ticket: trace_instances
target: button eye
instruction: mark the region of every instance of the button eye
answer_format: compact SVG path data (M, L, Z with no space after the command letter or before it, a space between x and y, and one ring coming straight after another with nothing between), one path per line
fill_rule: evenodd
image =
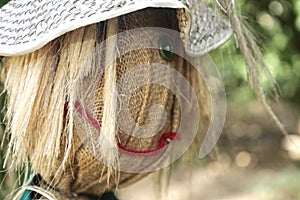
M161 56L167 61L171 61L173 59L174 55L173 50L174 52L174 48L173 43L171 39L172 38L170 38L166 36L162 36L162 38L161 36L158 42L159 51Z

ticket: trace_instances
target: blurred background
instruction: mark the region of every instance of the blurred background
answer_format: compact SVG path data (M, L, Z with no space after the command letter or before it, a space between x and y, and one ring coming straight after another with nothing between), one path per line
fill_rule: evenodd
M281 90L281 95L278 100L272 99L273 95L267 81L264 83L267 90L267 94L270 98L270 104L287 129L290 136L286 138L266 112L249 87L243 59L233 39L211 54L220 67L226 87L228 110L224 130L218 143L217 156L212 155L204 159L202 165L191 175L182 172L171 178L169 189L163 198L172 200L191 199L226 199L237 200L258 199L263 200L300 199L300 0L237 0L237 5L244 20L257 38L257 42L261 46L264 58L272 74L275 78ZM147 179L119 193L121 199L158 199L152 188L156 187L155 182ZM0 200L15 186L20 183L16 181L17 173L13 172L8 173L6 169L1 169L0 178L1 189L0 194ZM0 165L2 168L4 151L0 153ZM8 0L0 0L0 6L4 5ZM0 104L3 105L3 96L0 97ZM2 126L0 132L4 132Z

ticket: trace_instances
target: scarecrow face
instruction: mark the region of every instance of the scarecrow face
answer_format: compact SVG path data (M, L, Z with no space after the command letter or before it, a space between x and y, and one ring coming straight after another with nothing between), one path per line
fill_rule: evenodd
M140 47L136 50L120 55L116 60L116 78L119 83L123 76L138 68L144 72L139 74L132 73L124 84L117 84L117 88L119 92L117 104L119 107L123 103L122 96L122 90L124 86L133 85L140 81L139 79L146 80L146 83L134 90L128 100L128 115L122 115L122 108L117 114L117 122L127 125L131 120L135 126L130 126L130 132L117 128L116 139L119 150L124 153L123 163L128 159L137 158L137 161L127 160L127 167L136 172L140 172L151 165L152 167L161 163L168 158L168 151L167 144L175 138L180 122L180 106L175 95L167 88L162 85L149 82L153 74L148 68L150 64L154 63L166 66L175 70L186 76L188 80L192 69L184 59L167 50L177 48L183 52L184 47L182 41L175 41L171 36L152 30L128 36L124 38L117 38L117 49L122 52L133 45ZM61 177L57 178L51 174L45 175L40 172L46 182L56 181L55 187L67 194L74 192L78 194L85 193L96 195L100 194L105 190L116 187L113 180L109 186L101 178L106 179L106 166L101 161L98 143L99 131L104 128L102 123L105 104L105 75L106 71L102 74L87 75L81 83L76 86L78 91L75 101L74 120L74 129L75 133L71 152L75 153L71 156L72 162L63 173ZM160 27L178 31L178 23L175 9L146 9L118 17L118 26L119 32L127 31L132 29L150 27ZM97 66L105 60L106 52L101 50L101 45L96 45L95 51L92 55L91 62L84 62L83 69L88 64ZM119 185L127 185L145 176L145 173L136 174L121 172ZM108 38L106 30L107 22L100 23L98 32L99 44ZM175 81L168 72L161 70L159 75L171 82ZM150 117L151 110L154 105L159 105L164 112L154 112L154 119ZM147 126L148 128L141 132L140 126ZM144 46L155 46L157 49L144 48ZM154 134L149 134L154 130L159 130ZM113 178L117 175L113 173Z
M81 22L86 23L77 12L76 7L79 1L67 1L59 6L72 8L66 10L71 13L65 16L63 12L55 16L59 18L52 23L52 16L47 21L50 25L44 29L42 21L37 20L36 29L32 30L33 26L10 30L24 30L24 37L13 41L1 42L8 35L0 35L0 42L9 49L2 55L16 55L35 50L49 42L46 46L32 53L17 57L7 58L4 73L7 76L5 86L11 98L8 115L11 132L11 153L18 154L16 161L21 164L29 157L34 170L41 175L44 181L40 182L40 186L49 189L63 199L75 195L99 195L108 190L114 189L117 185L124 186L132 183L147 175L139 172L148 172L162 168L157 166L166 166L171 156L169 143L179 138L183 114L180 101L174 92L164 85L152 81L155 76L164 79L166 83L172 84L179 88L183 88L183 83L197 87L197 96L195 101L189 101L190 105L184 116L198 109L190 106L201 98L201 123L206 124L209 120L209 97L205 84L191 64L184 59L186 49L192 54L202 55L229 38L231 31L224 21L217 19L210 9L200 1L197 7L192 0L190 4L176 0L167 0L163 2L146 1L148 6L172 6L180 9L159 9L149 8L116 17L118 23L112 23L113 19L103 21L98 24L89 25L61 35L66 32L65 28L72 30ZM99 6L104 19L111 18L106 12L118 12L118 8L126 4L129 10L138 10L138 1L133 1L129 6L127 1L112 1L99 5L97 0L93 6ZM120 164L125 164L128 170L113 170L107 167L105 158L115 154L107 150L113 149L115 144L120 154ZM221 36L209 31L196 24L209 16L216 21L209 25L214 31L222 29L224 33L221 43L217 41ZM42 4L35 4L30 1L27 5L32 13L42 6L43 16L55 11ZM190 131L185 134L191 134L193 139L198 129L199 121L194 124L191 120ZM194 16L188 17L182 7L189 6L195 15L200 15L199 20L195 20ZM181 82L172 76L166 67L179 73L186 82ZM172 30L174 35L145 28L154 27ZM94 13L86 13L83 8L81 14L95 22ZM136 29L140 31L121 37L120 34ZM47 32L51 33L47 40L39 37ZM187 92L183 98L189 99L194 94ZM117 55L113 63L108 62L113 54ZM83 4L78 7L92 9L87 5ZM187 48L181 38L193 48ZM204 132L207 126L201 126L200 131ZM197 38L191 38L189 34L196 34ZM17 3L8 6L19 8ZM107 118L107 114L114 117L113 120ZM21 46L30 41L30 46ZM111 43L109 38L117 38ZM20 49L10 47L20 45ZM195 23L191 27L191 33L189 23ZM135 46L134 50L128 51L131 47ZM176 55L173 50L183 56ZM14 84L19 81L19 85Z

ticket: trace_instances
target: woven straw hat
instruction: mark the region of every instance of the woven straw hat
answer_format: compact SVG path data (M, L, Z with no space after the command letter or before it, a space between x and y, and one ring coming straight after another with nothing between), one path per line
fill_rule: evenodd
M81 27L139 10L149 7L182 8L186 8L190 14L187 24L186 30L182 30L188 39L186 43L186 51L192 55L202 55L216 48L222 44L231 36L232 32L229 24L223 19L218 16L204 2L197 0L98 0L62 0L58 1L38 0L27 1L21 0L12 0L0 9L0 55L5 56L10 56L21 55L32 52L42 47L50 41L60 36L65 33Z

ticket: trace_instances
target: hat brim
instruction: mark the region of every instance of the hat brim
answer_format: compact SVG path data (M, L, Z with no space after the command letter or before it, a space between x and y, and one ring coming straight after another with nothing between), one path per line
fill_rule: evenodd
M149 7L153 7L158 8L162 7L167 8L186 8L184 4L179 0L116 0L112 1L104 0L100 1L94 0L67 0L53 1L37 0L33 1L13 0L0 9L0 55L5 56L14 56L26 54L34 51L42 47L50 41L64 34L65 33L81 27L116 17Z

